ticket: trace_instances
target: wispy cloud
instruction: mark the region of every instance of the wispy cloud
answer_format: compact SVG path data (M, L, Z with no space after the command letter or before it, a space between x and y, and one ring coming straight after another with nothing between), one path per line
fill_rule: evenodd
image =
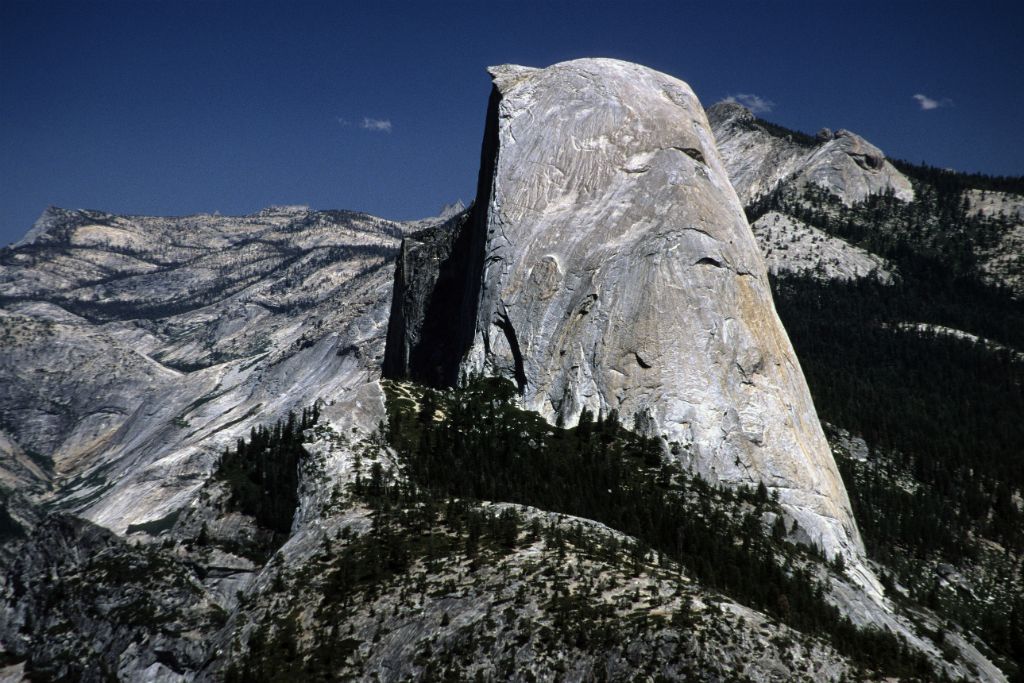
M918 102L920 109L925 111L939 108L952 106L953 102L947 98L940 99L940 101L919 93L912 96Z
M390 133L392 130L392 122L388 119L376 119L368 117L363 117L361 125L362 129L378 132L385 132Z
M737 103L746 107L753 113L757 114L771 112L776 103L768 99L752 93L739 93L725 98L725 102Z
M390 133L393 127L390 119L378 119L370 117L363 117L357 126L362 129L374 132L381 132ZM350 127L357 124L347 118L338 116L336 120L341 127Z

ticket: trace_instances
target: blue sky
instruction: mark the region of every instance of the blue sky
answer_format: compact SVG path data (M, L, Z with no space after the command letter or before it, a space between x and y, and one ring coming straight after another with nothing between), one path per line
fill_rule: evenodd
M860 2L433 2L92 2L0 1L0 245L18 239L47 205L93 208L119 213L184 214L199 212L247 213L275 203L353 209L399 219L432 215L446 201L472 198L490 83L484 67L506 62L540 66L583 56L609 56L643 63L688 81L705 104L739 94L760 98L767 119L812 133L822 126L855 130L893 156L965 170L1007 175L1024 175L1024 3Z

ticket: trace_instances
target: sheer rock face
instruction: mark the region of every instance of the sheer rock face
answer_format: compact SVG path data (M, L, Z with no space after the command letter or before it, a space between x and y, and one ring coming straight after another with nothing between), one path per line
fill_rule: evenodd
M471 214L464 209L439 225L423 229L406 237L402 242L397 259L383 370L384 377L411 379L435 387L451 386L457 380L460 357L456 345L450 343L450 331L453 320L457 320L465 295L465 267L469 260L471 233L465 228Z
M899 200L912 201L914 194L910 180L888 162L881 150L857 135L846 130L832 131L823 128L816 136L816 144L807 144L774 135L759 125L751 112L740 105L724 102L710 106L707 113L728 175L742 203L746 205L767 194L783 183L792 183L798 186L809 184L820 186L833 193L849 206L872 195L892 191Z
M861 555L861 543L842 482L824 437L796 357L774 309L762 258L721 160L702 106L686 83L644 67L608 59L584 59L539 70L515 66L492 67L497 99L489 126L497 125L492 168L484 171L476 208L487 212L478 226L484 256L475 337L462 371L504 374L519 382L525 407L572 425L584 409L606 414L614 408L627 424L663 438L675 456L709 479L735 484L764 482L776 491L803 531L830 554Z

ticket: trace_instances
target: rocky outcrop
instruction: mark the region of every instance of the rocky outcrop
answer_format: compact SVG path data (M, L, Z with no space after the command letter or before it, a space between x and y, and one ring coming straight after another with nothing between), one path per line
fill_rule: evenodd
M1024 195L972 189L965 191L964 195L968 205L968 216L994 220L999 227L1000 235L996 243L976 251L982 279L1006 288L1019 300L1024 299Z
M786 135L774 126L758 120L740 104L722 102L709 107L707 113L728 175L742 203L746 206L785 183L797 187L810 184L824 188L848 205L861 201L870 195L891 192L899 199L909 201L914 197L911 181L886 160L883 152L859 136L846 130L832 131L826 128L819 131L815 138L795 139L794 134Z
M454 202L445 204L441 208L436 216L406 221L401 224L405 233L410 235L417 232L436 227L466 212L467 208L460 199Z
M861 555L861 544L843 485L825 441L796 358L774 310L762 260L720 157L702 108L686 83L644 67L608 59L585 59L541 69L507 66L491 68L496 90L488 126L494 130L493 155L485 154L473 231L481 242L482 273L474 334L461 371L505 375L517 382L525 407L572 425L584 409L606 414L614 409L631 426L661 438L673 455L710 480L736 485L763 482L775 490L808 539L832 554Z

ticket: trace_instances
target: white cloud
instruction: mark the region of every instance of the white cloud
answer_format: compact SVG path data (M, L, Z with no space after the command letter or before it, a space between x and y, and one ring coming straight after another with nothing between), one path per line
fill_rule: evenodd
M343 127L351 127L357 125L362 129L374 132L381 132L390 133L392 130L392 122L388 119L377 119L370 117L363 117L361 122L357 123L344 117L339 116L335 117L338 124Z
M390 133L392 130L392 122L388 119L376 119L368 117L364 117L361 124L362 129L378 132L385 132Z
M952 100L945 98L938 100L934 99L923 94L918 93L913 95L913 99L917 100L921 110L931 110L943 107L953 106Z
M725 98L724 102L737 103L746 107L753 113L758 114L771 112L775 105L773 101L755 94L747 93L739 93Z

